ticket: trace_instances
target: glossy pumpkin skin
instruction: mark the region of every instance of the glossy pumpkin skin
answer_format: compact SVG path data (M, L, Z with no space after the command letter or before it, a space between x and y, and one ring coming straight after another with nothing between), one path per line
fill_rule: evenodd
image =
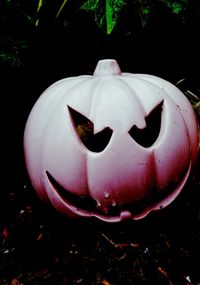
M130 218L137 219L145 217L150 211L159 209L168 205L175 199L182 189L195 163L198 151L199 140L197 120L190 103L180 90L165 80L151 75L139 74L121 73L116 60L103 60L98 62L93 76L82 76L63 79L50 86L40 97L32 109L26 124L24 138L24 147L26 166L33 186L41 198L50 201L57 210L69 216L82 216L89 217L94 216L107 222L115 222Z

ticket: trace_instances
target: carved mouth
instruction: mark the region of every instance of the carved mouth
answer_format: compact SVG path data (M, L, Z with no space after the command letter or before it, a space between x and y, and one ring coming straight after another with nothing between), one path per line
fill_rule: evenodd
M61 186L53 177L47 170L46 172L47 176L51 184L57 193L66 204L75 207L79 211L83 210L95 214L104 214L107 216L120 216L121 212L125 210L127 210L127 205L114 205L114 204L109 207L106 208L99 205L98 204L96 200L91 197L87 195L81 196L71 193Z
M80 196L71 193L61 186L51 175L47 170L46 172L47 176L53 187L62 199L68 204L68 203L74 206L79 209L86 210L90 209L90 211L95 211L96 209L96 201L92 198L88 196Z
M144 200L128 204L127 203L122 205L118 204L112 204L106 207L99 206L96 200L91 197L87 195L81 196L71 193L64 188L53 178L51 174L47 170L46 172L48 179L56 192L66 205L70 207L76 208L77 213L87 212L89 216L93 215L98 217L103 220L107 221L111 221L115 219L117 221L121 220L121 216L125 213L130 217L134 219L139 219L145 217L150 211L160 209L165 207L171 203L178 195L184 186L186 182L190 172L190 163L189 166L185 169L179 177L176 182L171 183L168 187L161 192L153 196L152 199Z

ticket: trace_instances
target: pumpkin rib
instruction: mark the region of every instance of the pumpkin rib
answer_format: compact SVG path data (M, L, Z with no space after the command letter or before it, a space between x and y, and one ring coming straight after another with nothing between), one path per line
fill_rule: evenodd
M195 164L199 147L199 131L196 117L191 105L182 92L170 83L156 76L141 74L121 73L120 69L115 60L104 60L99 62L93 76L79 76L60 80L45 90L36 102L31 111L26 124L24 134L24 149L26 168L32 184L39 196L49 202L60 212L70 217L95 217L106 222L119 222L126 219L140 219L145 217L151 212L167 206L177 197L183 188Z

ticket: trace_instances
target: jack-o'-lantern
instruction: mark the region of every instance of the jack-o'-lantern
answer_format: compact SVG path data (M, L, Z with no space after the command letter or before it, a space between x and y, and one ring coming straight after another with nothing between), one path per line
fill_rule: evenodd
M166 80L151 75L139 74L121 73L119 66L115 60L100 60L92 76L81 76L63 79L55 83L46 90L38 100L32 110L27 121L24 138L24 146L26 166L33 186L41 198L50 201L57 210L69 216L82 216L89 217L94 216L105 221L114 222L129 218L138 219L145 217L150 211L162 208L170 204L177 196L183 188L194 165L197 156L199 140L197 120L190 103L180 90Z

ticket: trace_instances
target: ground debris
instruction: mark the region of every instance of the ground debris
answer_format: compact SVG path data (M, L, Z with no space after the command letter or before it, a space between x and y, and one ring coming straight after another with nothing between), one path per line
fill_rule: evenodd
M51 284L62 285L71 285L75 284L88 285L148 285L152 284L167 285L200 285L200 270L198 260L200 260L200 220L198 220L200 195L199 186L196 178L188 183L187 188L171 206L140 221L127 221L116 224L104 223L94 219L82 219L72 220L62 216L30 193L34 191L28 186L22 189L22 196L12 195L12 201L8 217L0 229L0 285L47 285ZM27 192L23 199L23 191Z
M19 279L13 278L11 282L11 285L21 285L23 284L19 282L21 281L17 280Z
M110 285L112 284L108 282L108 281L104 279L101 281L102 285Z

